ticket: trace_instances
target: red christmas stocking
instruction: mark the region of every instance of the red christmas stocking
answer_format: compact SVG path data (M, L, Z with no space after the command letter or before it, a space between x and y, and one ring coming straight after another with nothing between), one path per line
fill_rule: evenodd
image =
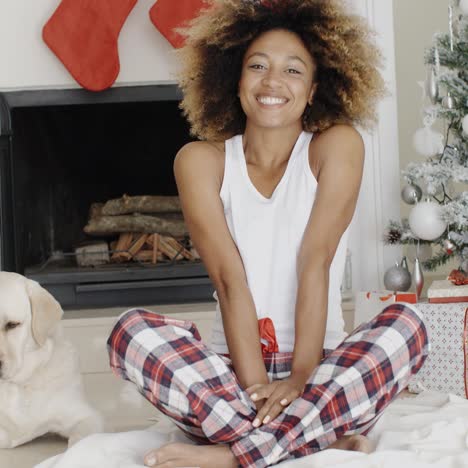
M208 4L203 0L158 0L156 4L150 9L150 19L156 27L163 35L174 47L178 48L184 46L184 37L173 30L173 29L184 26L187 22L196 17L202 8Z
M109 87L115 82L120 70L117 41L121 29L126 19L138 0L63 0L43 29L43 39L50 49L55 53L78 83L83 87L92 91L100 91Z

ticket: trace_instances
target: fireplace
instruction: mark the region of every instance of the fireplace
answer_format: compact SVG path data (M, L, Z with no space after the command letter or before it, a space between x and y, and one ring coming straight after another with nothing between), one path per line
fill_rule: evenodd
M159 262L155 265L139 262L78 267L74 248L91 237L83 232L91 204L120 197L124 194L134 195L177 196L177 190L172 169L174 157L182 146L192 140L188 126L179 109L180 91L175 85L134 87L118 87L99 93L92 93L81 89L8 92L0 94L0 147L1 231L0 258L2 270L15 271L37 281L54 295L65 308L177 303L212 300L213 287L201 261Z

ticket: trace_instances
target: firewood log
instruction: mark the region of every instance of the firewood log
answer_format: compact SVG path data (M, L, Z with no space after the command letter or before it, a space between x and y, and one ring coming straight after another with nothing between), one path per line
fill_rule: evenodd
M145 243L148 237L148 234L142 234L136 238L133 242L128 251L131 256L132 257L141 250L141 249Z
M130 214L135 212L142 213L154 213L177 212L181 212L181 207L179 197L175 196L152 196L148 195L142 196L130 196L125 194L120 198L107 201L102 208L102 215L106 216L111 215L117 215Z
M173 236L185 236L188 232L187 228L181 215L167 214L156 216L143 215L136 213L133 215L111 216L103 216L89 220L87 225L83 228L85 233L97 236L107 236L118 233L127 232L147 233L150 234L156 232Z
M196 247L191 247L190 250L189 250L192 255L195 261L196 260L200 260L201 258L198 252L195 248Z
M193 256L188 250L184 248L182 244L172 237L158 235L159 246L159 250L163 251L168 257L172 259L178 252L185 258L189 260L194 260ZM154 236L148 236L147 244L154 247ZM179 255L178 259L181 259Z
M169 237L165 237L165 241L171 245L174 249L177 252L181 252L181 253L184 257L185 258L189 260L194 260L194 259L193 255L178 242L173 238Z
M89 210L89 216L88 214L89 219L95 218L102 215L102 209L104 205L104 203L92 203Z
M164 236L160 236L159 243L159 250L166 255L169 259L174 260L181 260L185 257L181 254L183 253L178 253L178 249L177 251L171 244L166 241L166 237Z
M114 250L119 251L112 254L111 261L114 262L120 262L127 261L132 257L127 251L132 243L133 235L132 233L123 233L120 235Z
M76 259L78 266L84 267L89 266L97 266L109 263L110 260L109 255L109 248L108 243L103 241L98 241L100 242L95 242L75 248Z
M148 262L155 263L151 260L153 260L153 250L141 250L134 256L134 260L137 260L141 262ZM157 255L157 261L165 260L164 259L163 255L160 251Z
M157 263L157 254L159 250L160 237L159 234L155 233L152 237L153 245L152 253L153 251L152 259L152 263L155 264Z

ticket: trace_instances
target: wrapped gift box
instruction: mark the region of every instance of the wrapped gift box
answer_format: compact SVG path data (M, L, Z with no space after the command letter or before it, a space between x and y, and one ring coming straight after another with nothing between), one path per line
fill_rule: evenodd
M455 285L451 282L447 280L436 280L438 281L433 281L431 285L428 290L428 299L430 303L440 303L463 302L468 302L468 285Z
M408 388L409 392L418 393L426 389L445 393L451 393L468 399L467 365L468 361L468 302L462 303L447 303L443 304L425 303L419 303L415 306L423 313L430 344L430 352L422 368L410 381Z
M398 292L394 293L390 291L362 291L356 293L355 300L355 305L354 326L355 328L362 323L367 322L380 313L387 306L396 302L402 302L415 303L418 301L415 293Z

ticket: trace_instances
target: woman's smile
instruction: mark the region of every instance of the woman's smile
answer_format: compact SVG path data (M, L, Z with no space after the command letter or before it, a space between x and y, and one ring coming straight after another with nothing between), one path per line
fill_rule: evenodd
M283 107L283 105L288 103L289 99L285 98L266 95L261 95L256 98L260 105L265 107L268 108L278 108Z

